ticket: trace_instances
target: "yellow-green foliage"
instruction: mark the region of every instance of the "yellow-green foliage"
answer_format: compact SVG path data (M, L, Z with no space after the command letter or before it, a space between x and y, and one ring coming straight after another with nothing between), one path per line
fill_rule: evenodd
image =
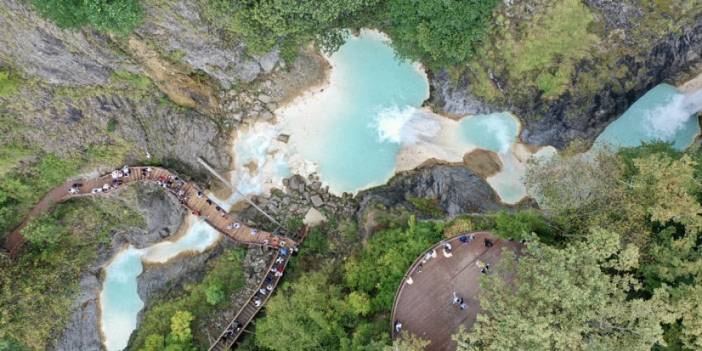
M208 270L201 282L187 285L184 290L175 289L167 295L158 297L144 313L144 317L139 329L135 333L130 349L137 350L161 350L165 349L189 350L193 343L199 343L200 349L206 348L208 341L205 335L198 335L199 331L206 330L211 322L210 318L230 303L230 297L238 292L245 284L245 279L242 267L245 251L239 248L230 250L208 263ZM180 333L173 329L173 318L177 320L188 319L188 324L192 329L184 327L181 322ZM189 314L189 318L184 318L183 313ZM190 334L187 338L184 334ZM176 345L183 348L175 348Z
M494 98L497 93L493 84L485 72L487 67L490 71L506 72L511 90L528 92L537 89L547 98L556 98L570 88L576 63L590 55L599 40L597 36L587 30L594 18L589 9L580 0L551 0L544 4L542 10L535 12L533 17L515 24L501 16L497 16L493 40L487 41L482 51L484 59L480 65L473 64L472 71L476 72L475 79L479 82L475 92L489 98Z
M14 94L17 90L20 84L20 80L18 77L7 70L3 69L0 69L0 98L8 97Z
M149 90L152 86L151 80L147 76L133 73L126 71L114 71L111 76L111 81L116 82L127 84L137 89L142 90Z

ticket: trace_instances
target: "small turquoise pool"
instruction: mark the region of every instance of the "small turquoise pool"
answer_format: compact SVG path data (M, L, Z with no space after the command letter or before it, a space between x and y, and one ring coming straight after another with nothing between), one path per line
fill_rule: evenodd
M700 128L697 118L692 117L696 111L695 104L688 100L693 96L681 94L674 86L666 84L660 84L649 91L632 105L625 113L607 127L596 139L596 144L606 143L618 147L633 147L645 142L660 140L673 143L674 148L681 150L689 146L700 132Z

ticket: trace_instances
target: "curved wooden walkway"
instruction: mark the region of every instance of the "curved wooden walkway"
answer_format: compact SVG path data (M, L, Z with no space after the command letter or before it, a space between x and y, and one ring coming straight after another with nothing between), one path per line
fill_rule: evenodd
M522 247L521 243L496 238L488 232L477 232L464 234L441 241L420 255L408 270L396 294L392 311L391 330L393 339L399 335L395 329L395 323L400 321L403 331L407 331L419 337L430 341L426 351L455 350L456 346L451 337L458 329L460 325L470 328L481 310L479 303L479 278L482 274L480 266L487 263L493 268L499 260L503 248L519 251ZM463 310L453 303L453 292L467 304ZM450 253L446 254L443 247L449 243L452 248ZM460 241L462 235L467 239L473 235L473 240ZM485 244L486 239L493 243L489 248ZM486 274L491 274L489 268Z
M68 181L50 191L29 213L15 230L9 234L5 242L5 247L13 258L18 255L25 240L21 235L21 231L31 219L49 210L54 204L78 197L91 196L110 194L130 184L142 181L150 181L158 184L177 197L183 206L194 214L203 218L214 228L226 236L240 243L251 245L258 245L275 248L282 247L297 247L297 242L293 239L252 228L237 222L223 209L205 195L203 191L194 183L183 180L173 173L165 169L157 167L129 167L120 169L99 177L86 180L74 180Z
M50 191L25 217L22 222L6 239L5 247L14 258L18 255L25 240L20 232L31 219L49 210L54 204L78 197L102 195L113 193L130 184L142 181L151 181L163 187L170 193L177 197L182 205L194 214L202 217L214 228L236 242L249 245L257 245L277 249L277 253L269 265L266 277L259 285L257 290L250 298L211 346L209 350L227 350L232 347L248 325L265 304L280 281L290 258L306 235L308 228L306 227L294 238L278 235L248 227L232 219L229 214L210 199L194 183L185 181L166 169L155 167L125 167L105 175L87 180L70 180Z

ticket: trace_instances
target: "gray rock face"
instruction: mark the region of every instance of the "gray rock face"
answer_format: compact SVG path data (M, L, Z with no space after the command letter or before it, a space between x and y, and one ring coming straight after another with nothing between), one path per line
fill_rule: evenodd
M438 200L438 205L451 217L466 213L482 213L496 211L502 208L497 195L486 181L466 168L460 166L438 165L400 173L394 177L385 185L362 192L357 195L360 205L359 215L364 213L365 209L375 204L381 204L387 207L402 206L407 206L408 199L412 197Z
M65 328L61 336L54 347L55 350L102 350L102 345L99 328L98 299L101 286L100 282L97 276L93 274L86 274L81 278L80 285L81 293L74 302L75 309Z
M196 69L202 70L217 80L223 87L228 88L235 82L250 82L263 72L270 73L278 61L278 52L274 51L257 58L250 58L245 54L243 45L235 43L225 43L214 31L208 31L208 26L201 18L197 6L194 2L180 1L162 2L149 1L142 2L146 13L145 23L137 29L137 33L146 39L154 43L164 54L175 53L185 63Z
M85 350L102 350L102 345L99 321L99 297L101 286L100 277L103 265L115 255L127 242L140 247L147 246L162 240L162 236L168 231L167 235L174 233L181 224L183 211L177 201L154 184L136 189L134 199L129 199L130 193L124 194L128 201L134 201L134 207L140 209L147 224L146 229L134 228L114 234L111 247L100 252L98 258L81 278L79 294L73 303L73 311L64 329L57 338L55 343L51 349L64 351ZM178 272L165 272L173 275Z
M702 61L702 16L700 16L695 25L684 29L681 33L674 33L660 40L648 55L638 58L627 56L621 58L618 65L627 67L629 71L638 73L627 77L621 82L634 87L628 90L609 85L587 99L576 99L568 95L552 103L539 102L534 106L514 106L513 111L522 116L540 115L544 117L537 120L533 118L528 119L520 138L525 142L536 145L553 145L557 147L563 147L576 138L592 141L602 132L607 125L618 117L638 99L656 85L673 80L690 68Z
M482 102L476 97L471 94L470 88L465 80L453 82L445 71L439 71L431 76L430 81L432 90L431 99L431 104L438 108L443 112L452 116L460 117L471 114L483 114L495 112L499 110Z
M28 75L36 77L53 84L72 85L87 85L104 84L113 70L119 69L136 70L135 66L124 56L112 50L106 39L89 31L71 30L62 30L52 23L40 18L26 1L12 0L0 0L0 57L5 58Z
M669 83L693 72L687 72L702 62L702 16L698 16L691 24L660 38L650 51L621 57L614 66L629 73L623 78L603 86L599 90L577 97L567 93L554 100L548 100L536 95L519 102L510 101L512 91L507 87L502 87L506 102L499 106L487 106L476 102L465 79L455 83L443 72L436 73L432 79L432 104L449 114L458 115L499 111L510 111L522 120L523 129L520 136L522 141L535 145L552 145L561 149L577 138L591 142L603 131L606 126L618 117L638 99L654 86L665 82ZM641 10L635 1L623 1L587 0L586 3L602 17L607 31L612 32L640 26ZM592 69L592 62L582 62L575 68L576 74L585 73ZM637 44L626 35L621 42L636 53ZM508 80L496 75L493 80L499 84Z

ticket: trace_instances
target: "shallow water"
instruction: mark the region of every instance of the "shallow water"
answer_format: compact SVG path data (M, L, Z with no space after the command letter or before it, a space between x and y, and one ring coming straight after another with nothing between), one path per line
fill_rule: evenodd
M460 133L465 142L475 145L476 147L492 151L499 154L504 154L509 152L511 145L516 142L519 129L518 121L514 117L507 113L497 113L481 115L469 116L462 119L460 123Z
M137 292L137 277L143 272L143 262L150 263L163 263L184 252L202 252L219 239L219 233L202 220L197 220L187 231L183 236L174 241L164 241L143 249L137 249L131 246L117 254L105 268L105 278L100 296L101 320L105 348L109 351L125 349L130 336L136 327L138 313L144 305Z
M616 147L631 147L640 145L642 142L659 140L671 142L675 148L682 150L691 144L700 131L700 126L693 114L699 110L695 100L698 100L698 96L681 94L676 88L667 84L660 84L649 91L632 105L625 113L607 127L598 137L595 143L600 144L607 143Z
M397 59L392 49L387 45L385 37L375 31L363 30L360 36L350 38L329 60L333 67L330 76L330 83L323 92L318 92L314 97L300 100L277 112L281 117L284 132L291 134L291 146L305 158L316 163L319 176L335 192L354 192L359 189L384 183L393 173L395 166L395 158L400 148L403 126L415 108L419 107L429 94L429 89L427 77L416 65ZM384 127L398 130L379 129Z

